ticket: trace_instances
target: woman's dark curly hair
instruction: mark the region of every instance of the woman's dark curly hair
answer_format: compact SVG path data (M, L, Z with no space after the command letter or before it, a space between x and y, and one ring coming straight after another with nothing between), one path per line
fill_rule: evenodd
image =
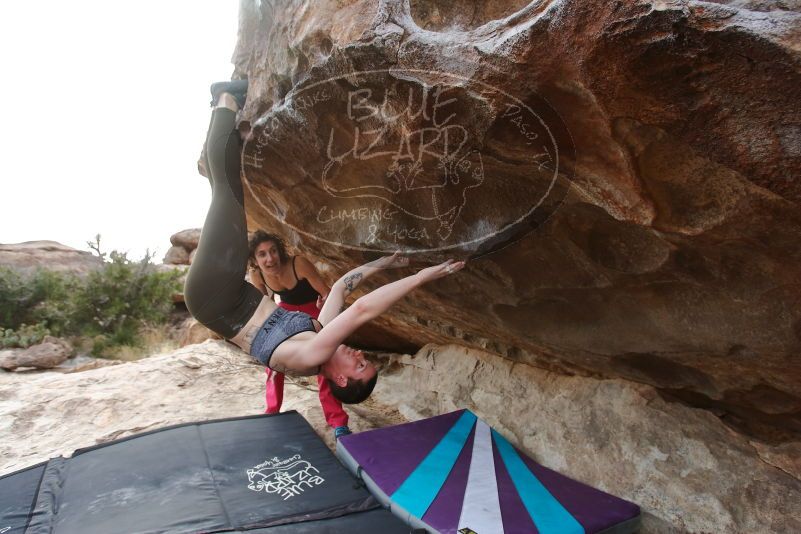
M249 262L252 267L256 268L255 259L255 252L257 247L264 242L274 242L280 260L282 264L286 263L288 260L288 256L285 244L282 238L278 235L265 232L262 230L258 230L249 238Z

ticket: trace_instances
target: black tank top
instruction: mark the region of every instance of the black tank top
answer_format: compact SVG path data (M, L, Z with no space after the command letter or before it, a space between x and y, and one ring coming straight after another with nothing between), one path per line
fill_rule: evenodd
M295 268L295 256L292 260L293 273L297 282L293 288L280 291L274 290L267 285L265 279L265 285L272 291L280 296L282 302L294 305L301 305L310 302L315 302L319 294L306 279L299 280Z

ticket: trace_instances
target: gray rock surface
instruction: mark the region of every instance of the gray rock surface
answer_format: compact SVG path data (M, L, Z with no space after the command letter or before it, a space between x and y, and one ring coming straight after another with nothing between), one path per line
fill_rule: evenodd
M42 342L22 350L4 351L0 355L0 368L8 371L23 367L31 367L41 369L50 369L58 366L64 362L74 354L74 349L68 342L62 339L51 336L45 336Z
M0 475L20 469L60 454L69 456L75 449L178 423L264 413L265 369L242 352L220 341L208 341L134 362L120 363L78 372L0 373L0 426L3 430L3 438L0 442ZM310 380L286 380L284 410L296 409L308 420L330 447L334 447L333 432L326 425L317 395L315 377ZM393 407L372 400L347 411L351 414L350 427L356 431L406 421Z

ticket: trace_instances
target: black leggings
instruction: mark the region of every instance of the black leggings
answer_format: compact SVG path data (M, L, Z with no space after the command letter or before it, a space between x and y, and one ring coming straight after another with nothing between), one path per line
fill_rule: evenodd
M249 254L241 177L241 145L239 133L236 128L234 111L220 107L213 110L206 143L207 169L212 187L212 198L195 255L186 279L184 291L185 302L191 314L203 325L226 338L233 338L252 316L263 297L262 293L244 280Z

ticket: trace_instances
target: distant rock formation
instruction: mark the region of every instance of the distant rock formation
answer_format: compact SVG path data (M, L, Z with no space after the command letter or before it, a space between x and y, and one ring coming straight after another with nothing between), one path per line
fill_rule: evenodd
M170 238L171 246L162 260L164 264L181 265L189 265L199 242L200 234L200 229L188 229L175 233Z
M99 257L89 252L77 250L54 241L42 240L44 241L32 241L14 244L0 244L0 266L8 267L22 273L29 273L40 268L62 272L70 272L78 274L85 274L102 266L103 262Z
M200 238L200 229L186 229L173 234L170 238L171 246L167 251L160 265L156 267L161 270L179 270L184 273L184 277L179 284L183 287L183 280L187 271L187 267L191 264L193 258ZM184 303L184 297L182 291L173 295L173 301L177 303Z

